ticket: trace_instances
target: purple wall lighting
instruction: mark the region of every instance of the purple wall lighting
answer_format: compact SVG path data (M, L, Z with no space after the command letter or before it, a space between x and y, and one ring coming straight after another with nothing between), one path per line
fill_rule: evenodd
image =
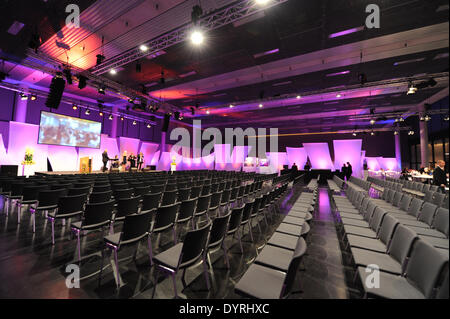
M334 140L333 142L335 162L335 169L340 170L343 164L349 162L352 166L353 175L360 178L362 177L361 157L362 139L353 139L351 140Z
M398 166L397 159L395 158L378 158L378 161L381 167L382 168L387 171L396 171L398 170Z
M287 157L287 161L290 169L294 163L295 163L298 168L298 169L302 170L305 165L307 161L307 154L305 148L295 148L287 147L286 149Z
M330 156L329 148L327 143L304 143L303 145L309 158L311 162L312 169L327 169L334 170L334 166Z
M366 157L367 165L368 165L368 169L372 171L379 171L380 169L381 168L377 157Z

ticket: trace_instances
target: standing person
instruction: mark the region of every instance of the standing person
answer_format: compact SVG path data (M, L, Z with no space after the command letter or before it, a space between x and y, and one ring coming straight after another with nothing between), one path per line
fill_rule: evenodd
M308 159L304 167L304 168L305 171L309 171L311 168L311 166L309 162L309 159Z
M352 170L352 166L348 161L347 163L347 180L349 180L352 175L353 171Z
M444 189L447 184L447 182L445 170L445 163L442 159L437 162L437 166L433 173L433 184L438 186L440 187L443 192L444 190Z
M142 168L144 161L144 156L142 152L138 154L137 159L138 166L138 170L142 170Z
M107 150L106 148L102 154L103 169L102 167L103 172L107 171L107 164L109 160L108 153L107 154Z
M347 176L347 167L345 163L344 163L341 169L341 171L342 179L345 180Z
M123 171L126 171L127 162L128 158L127 155L127 151L124 151L123 154L122 159L122 163Z
M131 169L136 167L136 157L132 152L129 157L128 158L128 159L130 163L130 172L131 170Z

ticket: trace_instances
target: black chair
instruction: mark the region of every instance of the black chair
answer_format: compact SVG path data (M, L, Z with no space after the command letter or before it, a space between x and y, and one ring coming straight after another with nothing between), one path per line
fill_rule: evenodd
M38 195L40 191L48 190L50 186L46 185L35 185L31 186L24 186L23 190L23 194L21 198L17 201L18 207L18 223L20 223L22 208L22 206L35 204L38 200ZM33 231L34 233L34 228Z
M211 190L211 185L205 185L202 187L201 196L205 196L209 194L210 194Z
M114 201L110 201L101 203L90 203L86 204L82 220L71 224L71 230L76 234L77 240L77 244L78 262L81 262L81 244L80 237L83 231L88 230L94 230L103 229L110 226L111 219L113 213Z
M143 199L141 211L145 211L159 208L161 202L162 194L163 193L151 193L143 196Z
M192 227L192 229L195 229L194 220L194 215L197 207L197 203L198 199L194 197L194 199L185 200L180 203L180 206L176 222L176 226L179 224L188 223L190 220Z
M132 197L133 195L133 188L128 188L126 189L114 190L113 195L114 193L114 199L117 201L121 199L128 198Z
M93 188L92 192L98 193L99 192L104 192L109 191L111 190L111 186L109 185L98 185L100 186L95 185Z
M117 223L115 222L123 221L127 215L137 214L139 209L140 197L133 197L129 198L123 198L118 200L117 203L117 207L113 217L112 224Z
M215 192L217 193L212 193L210 202L209 207L209 212L213 212L217 210L218 210L219 207L221 202L222 194L221 192ZM219 214L215 214L216 216Z
M224 190L222 193L220 205L220 210L222 210L222 212L226 211L228 208L229 203L231 194L231 191L229 190Z
M180 204L177 203L172 205L166 206L160 206L156 211L154 221L152 225L149 233L150 251L150 257L152 257L151 240L151 236L154 234L158 234L158 238L161 233L171 228L173 232L173 238L175 245L177 241L176 227L175 229L176 219L177 215ZM159 244L159 237L157 243Z
M180 202L185 201L190 199L190 192L191 192L190 188L179 188L178 191L178 199L176 199Z
M215 252L221 249L223 249L225 261L227 268L230 268L228 253L224 244L224 241L227 233L227 229L231 214L231 212L227 213L229 214L215 218L212 224L207 250L207 260L211 269L212 269L212 265L210 257L210 254Z
M30 209L29 209L32 214L32 224L33 234L35 231L35 225L36 213L44 211L48 213L53 212L57 209L58 205L59 198L67 194L67 189L58 189L56 190L43 190L39 192L36 203L30 205Z
M202 188L202 186L195 186L191 188L190 198L198 198L200 195Z
M212 195L207 195L205 196L201 196L198 198L197 207L196 211L194 215L194 218L197 218L197 225L198 223L202 216L206 216L209 221L209 217L208 215L211 198Z
M119 269L118 252L122 247L132 245L140 242L143 238L148 237L153 211L148 211L141 214L133 214L125 216L123 227L121 232L108 235L109 236L104 237L105 247L113 250L116 273L116 280L117 288L120 288L122 284L120 277ZM99 283L100 285L102 275L104 255L104 251L102 251L102 259L99 276ZM136 256L139 245L137 245L134 257ZM147 245L151 245L150 241Z
M174 191L165 191L162 196L161 205L162 206L166 206L174 204L177 202L178 192L177 190L172 190Z
M241 251L243 254L243 248L242 244L240 228L242 216L244 208L245 207L240 207L232 209L227 231L226 235L233 235L233 239L236 233L237 233ZM224 242L225 250L227 250L227 249Z
M165 191L165 189L166 185L164 184L160 184L156 185L152 185L150 186L151 192L152 193L161 193Z
M165 192L167 192L176 191L177 189L177 184L175 183L168 183L165 188Z
M82 195L66 196L59 197L58 202L57 208L54 212L49 212L48 218L51 222L52 226L52 245L56 244L55 243L54 234L54 225L56 219L61 219L64 221L67 219L77 216L81 216L83 214L84 206L87 200L87 194L80 194Z
M157 270L160 270L170 274L173 281L174 291L175 297L178 297L176 285L176 274L183 269L182 278L183 287L186 287L185 274L187 268L197 264L198 262L202 261L203 265L203 271L205 278L208 291L210 286L206 260L206 249L208 241L208 236L212 225L209 223L204 226L196 230L192 230L187 233L184 242L180 243L169 249L155 256L153 260L156 266L155 271L154 287L152 295L154 299L157 283Z
M6 215L8 216L10 208L14 200L15 201L19 201L22 197L23 193L23 189L26 185L28 185L23 182L19 181L10 183L9 192L4 195L4 204L6 209L5 210ZM20 218L19 221L20 223Z
M143 196L150 193L150 186L143 186L139 187L135 187L134 190L134 195L137 196Z
M107 191L105 192L95 193L91 193L89 196L89 202L90 204L101 203L107 202L111 200L112 192L113 191Z
M251 223L251 214L252 216L254 202L249 202L245 204L242 215L241 222L241 224L242 232L243 230L244 232L246 224L248 226L250 237L252 242L254 242Z
M68 191L68 196L72 196L86 194L86 195L90 193L90 187L88 186L84 187L78 188L69 188Z

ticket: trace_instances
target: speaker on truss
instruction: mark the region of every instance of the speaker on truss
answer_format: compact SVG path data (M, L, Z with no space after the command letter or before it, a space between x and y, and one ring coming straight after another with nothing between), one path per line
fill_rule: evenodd
M166 113L164 116L164 118L162 128L162 132L167 132L169 127L171 115L170 113Z

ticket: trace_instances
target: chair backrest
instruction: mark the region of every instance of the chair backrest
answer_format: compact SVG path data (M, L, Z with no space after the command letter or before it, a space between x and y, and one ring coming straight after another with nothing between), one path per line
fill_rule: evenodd
M118 200L117 203L117 211L115 216L116 220L118 218L124 217L128 215L135 214L138 212L140 200L141 198L139 195L138 197L124 198Z
M209 194L211 195L202 196L198 197L198 201L197 205L196 214L202 214L208 211L210 204L211 196L213 195Z
M383 208L379 207L376 207L369 224L370 228L376 232L377 234L381 226L382 222L383 219L386 214L386 212Z
M418 217L420 213L424 201L421 200L417 198L413 198L411 202L410 206L408 210L408 214L413 216Z
M423 193L424 191L424 193L431 190L431 185L429 184L424 184L424 186L422 190Z
M56 206L58 203L59 199L61 196L65 196L67 194L67 190L65 189L59 189L55 190L44 190L39 192L38 197L38 206L41 207Z
M232 212L228 212L226 215L217 217L214 220L212 224L208 246L208 248L214 248L220 245L223 241L226 235L227 231L227 227L230 219L231 213Z
M237 198L237 196L239 189L238 187L234 187L234 189L233 187L230 194L230 198L229 200L230 202L234 202Z
M395 193L393 201L393 205L396 205L394 206L399 207L403 196L403 193L399 191Z
M441 285L437 294L436 299L445 299L443 300L449 299L449 273L447 270L447 273Z
M390 245L388 249L389 255L398 262L402 265L402 271L404 268L406 260L410 253L413 242L418 238L416 233L410 229L402 225L398 225L395 231Z
M152 185L150 186L151 192L152 193L160 193L164 192L166 185L164 184L158 184L156 185Z
M62 215L80 212L81 213L87 200L87 194L79 194L81 195L66 196L60 197L58 202L58 206L57 215Z
M198 198L194 198L193 199L189 199L181 202L180 204L179 213L177 219L177 220L182 221L184 221L192 218L196 210Z
M152 232L157 232L162 231L171 227L174 225L180 204L176 203L171 205L165 206L161 206L157 209L155 217L155 219Z
M39 192L42 191L49 189L49 186L47 185L37 185L35 186L24 186L23 190L23 194L22 200L24 201L28 201L37 200Z
M12 183L10 190L11 190L11 196L18 196L22 195L23 191L23 187L24 188L26 184L22 182L14 182L16 183Z
M111 186L109 185L105 185L99 186L95 185L93 188L93 192L103 192L111 190Z
M89 197L89 203L101 203L110 201L112 195L112 191L107 191L105 192L95 193L91 193Z
M97 203L90 203L86 204L86 205L83 217L82 226L85 229L96 228L107 225L110 221L113 213L114 201L107 201L109 202Z
M426 298L431 298L433 294L434 288L436 288L440 277L445 266L448 265L448 256L446 257L431 245L419 239L414 245L408 265L406 269L406 279L421 291Z
M210 194L211 186L212 185L205 185L202 187L201 196L204 196Z
M230 234L235 233L238 229L240 227L243 211L244 207L240 207L232 209L229 223L227 233Z
M74 188L69 188L68 191L68 196L71 196L83 194L89 194L90 190L90 187L88 186L84 187Z
M300 266L301 259L304 255L307 247L306 243L302 237L299 237L295 250L289 265L288 270L286 274L282 290L280 293L280 298L286 296L292 289L294 285L296 276Z
M383 219L379 233L379 239L388 247L389 244L395 229L399 223L399 221L395 219L395 218L388 214L386 214Z
M139 186L134 188L134 195L137 196L143 196L150 193L150 186Z
M190 188L179 188L178 191L178 197L177 197L180 202L188 200L190 198L190 194L191 190Z
M124 223L121 234L120 241L120 245L132 243L138 241L147 235L150 228L152 217L152 213L155 211L147 211L141 214L137 214L127 215L125 218Z
M369 221L372 219L372 215L374 214L375 210L377 207L375 203L371 201L370 201L367 207L367 210L364 212L363 213L364 220Z
M437 206L431 203L427 202L425 202L422 207L421 212L419 217L419 221L421 221L431 226L433 222L434 218L437 208Z
M439 207L443 206L443 205L445 198L446 195L443 193L436 192L432 201L432 203Z
M427 191L429 192L425 192L425 195L423 200L426 202L432 202L434 196L434 192L432 191Z
M261 203L263 198L261 197L256 197L253 203L251 216L254 217L257 215L261 206Z
M133 194L134 189L132 188L126 188L128 189L124 189L114 190L114 196L115 200L117 200L125 198L130 198L134 195Z
M242 214L241 223L247 223L249 220L251 216L253 206L254 202L249 202L245 204L244 209Z
M230 200L231 192L229 189L227 189L222 192L221 203L221 205L225 205L228 204L229 200Z
M212 193L211 197L210 206L209 204L210 209L216 209L220 205L222 194L221 192L215 192L217 193Z
M433 222L433 226L434 228L447 236L448 239L449 235L449 209L446 209L441 207L437 209L437 210L434 221Z
M410 205L412 200L412 197L409 195L404 195L402 198L402 199L399 206L400 209L406 212L407 211L408 211Z
M176 191L177 189L177 184L175 183L168 183L165 188L165 192L172 191Z
M170 191L165 191L162 196L161 205L162 206L166 206L171 205L177 202L178 192L177 190L174 190Z
M438 192L439 188L439 186L435 185L431 185L430 190L432 192Z
M208 224L198 229L189 231L186 235L183 244L180 257L178 264L178 268L184 268L194 264L202 257L205 250L207 246L209 233L211 228L211 223Z
M195 186L191 188L191 190L190 197L193 198L198 198L200 195L202 188L202 186Z
M145 211L154 209L159 208L162 195L162 193L149 193L151 194L146 194L143 196L142 211Z
M389 189L388 195L386 200L387 202L392 203L396 192L395 191L391 189L390 191Z

